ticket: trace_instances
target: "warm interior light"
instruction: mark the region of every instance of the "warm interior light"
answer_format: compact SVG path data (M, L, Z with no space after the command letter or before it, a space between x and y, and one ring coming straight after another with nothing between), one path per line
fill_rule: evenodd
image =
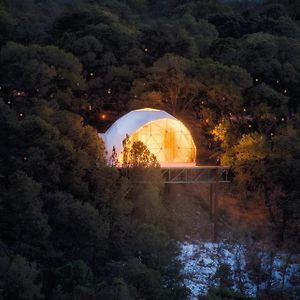
M100 118L101 116L101 119L105 120L107 116L105 115L107 114L101 114Z
M140 141L145 144L150 152L155 155L160 164L169 163L188 163L195 162L196 148L191 135L187 128L180 121L171 119L161 119L159 120L151 121L132 134L129 138L129 147L136 141ZM119 162L123 163L123 155L122 152L119 156Z

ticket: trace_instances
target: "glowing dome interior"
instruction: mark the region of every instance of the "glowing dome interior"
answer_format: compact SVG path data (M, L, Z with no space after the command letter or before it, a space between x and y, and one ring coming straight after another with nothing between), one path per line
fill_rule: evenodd
M108 157L110 157L114 146L117 153L120 166L122 163L122 159L123 141L128 134L130 144L136 141L141 141L146 145L150 152L154 154L161 165L165 165L190 163L195 163L196 149L193 139L190 133L183 123L171 115L164 111L148 108L135 110L128 113L119 119L103 134L101 136L104 141Z

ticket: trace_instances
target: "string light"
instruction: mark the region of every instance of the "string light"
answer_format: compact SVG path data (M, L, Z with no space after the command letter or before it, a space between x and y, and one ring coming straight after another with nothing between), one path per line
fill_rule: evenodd
M148 48L146 48L145 47L144 52L148 52Z
M285 88L284 93L287 93L287 90Z
M279 81L279 80L277 80L276 82L278 85Z
M94 75L94 73L92 72L90 72L90 76L93 77Z
M209 119L208 118L204 121L207 123L209 123Z
M247 111L246 108L243 108L243 111L246 112Z
M10 105L11 103L10 99L8 102L7 100L7 104Z
M111 89L108 89L107 92L110 96L111 93Z
M28 159L25 155L23 158L24 161L27 161Z
M269 134L272 136L274 136L274 133L272 132Z
M90 104L89 106L89 111L93 110L92 109L92 106Z
M254 80L257 82L260 80L257 78Z
M247 126L250 128L252 128L252 125L250 124Z
M281 121L285 121L285 118L283 117L282 116Z

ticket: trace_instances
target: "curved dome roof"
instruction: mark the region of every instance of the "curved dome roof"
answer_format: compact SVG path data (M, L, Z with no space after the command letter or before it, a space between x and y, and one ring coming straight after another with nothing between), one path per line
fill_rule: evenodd
M110 157L114 146L118 156L123 151L123 142L127 134L133 141L140 140L145 143L148 148L157 158L160 163L164 163L170 160L177 161L181 159L186 161L179 161L182 162L194 162L196 149L192 137L186 127L178 120L167 112L160 110L148 108L134 110L126 114L116 121L104 134L100 134L105 144L108 158ZM191 150L193 154L189 153L189 158L184 159L179 157L175 158L174 153L172 160L168 154L167 156L162 154L163 149L168 148L171 142L173 148ZM166 143L166 135L168 135L168 140ZM175 143L175 136L177 137ZM180 133L182 136L179 137Z

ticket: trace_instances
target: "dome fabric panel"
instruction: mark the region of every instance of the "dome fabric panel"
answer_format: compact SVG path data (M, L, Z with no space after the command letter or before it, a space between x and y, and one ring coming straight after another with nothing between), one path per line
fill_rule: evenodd
M146 145L150 152L154 154L160 164L177 163L188 163L195 162L196 150L192 137L190 133L184 124L171 115L164 111L147 108L145 109L135 110L128 113L119 119L107 130L105 134L100 134L100 136L104 141L107 153L107 157L110 157L114 146L118 155L120 164L122 161L123 140L124 140L128 134L131 144L135 141L141 141Z

